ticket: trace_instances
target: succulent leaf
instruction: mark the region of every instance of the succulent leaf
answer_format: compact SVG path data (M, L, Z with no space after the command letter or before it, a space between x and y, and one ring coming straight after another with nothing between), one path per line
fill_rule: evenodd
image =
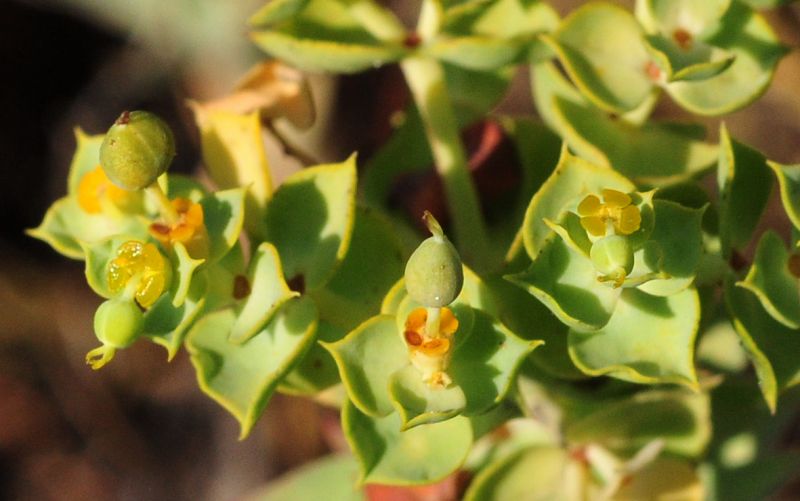
M244 344L235 344L228 341L228 335L236 320L235 312L231 309L224 309L205 316L193 326L186 338L186 347L190 354L201 390L225 408L237 419L241 427L240 439L246 437L261 414L282 377L286 375L310 347L314 341L317 322L317 313L312 301L307 298L297 298L289 301L277 312L270 323L261 331Z
M622 291L609 322L595 332L582 332L573 328L569 333L569 353L577 367L587 374L595 376L606 375L637 383L651 384L658 383L677 383L696 389L698 384L694 366L694 347L700 321L700 305L698 295L693 288L665 297L652 296L633 288L627 288Z
M472 430L469 419L460 415L443 422L422 425L402 432L400 418L396 413L381 418L371 417L363 413L348 400L342 409L342 425L347 439L360 464L362 482L398 485L414 485L427 484L440 480L458 468L466 458L472 443Z
M356 179L355 158L354 154L342 163L322 165L302 170L287 178L274 194L267 207L265 226L266 237L277 249L283 264L284 273L289 282L302 281L305 290L311 291L322 287L330 280L347 253L350 243L355 216L355 201Z

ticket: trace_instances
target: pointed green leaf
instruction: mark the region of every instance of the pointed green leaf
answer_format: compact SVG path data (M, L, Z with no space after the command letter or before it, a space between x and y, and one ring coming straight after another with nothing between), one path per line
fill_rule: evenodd
M634 270L630 273L632 278L654 272L666 277L648 281L638 286L638 289L649 294L660 296L668 296L681 291L690 286L694 279L703 253L703 234L701 229L703 213L703 209L691 209L666 200L655 200L653 204L655 219L653 230L648 241L643 248L636 252Z
M545 343L533 351L528 358L537 366L549 374L562 379L582 379L586 377L573 364L567 352L567 335L568 327L559 320L544 304L521 288L506 280L497 278L491 281L490 286L500 305L501 312L499 317L510 330L525 340L541 340Z
M461 345L456 345L448 373L456 384L462 388L466 398L464 413L468 415L480 414L497 404L505 397L516 380L517 371L527 355L543 342L539 341L526 341L516 336L490 315L481 310L474 310L474 321L471 333Z
M199 126L200 130L203 160L211 177L220 189L229 189L242 187L246 190L245 199L245 224L249 231L256 231L262 219L266 204L272 194L272 183L262 135L261 120L257 111L245 116L224 111L209 112Z
M342 73L353 73L372 68L398 60L407 51L400 44L382 44L369 33L349 11L345 3L332 0L311 0L302 11L269 30L255 31L251 36L256 45L273 56L299 68L309 71L328 71Z
M717 175L717 180L720 191L720 237L724 256L729 256L731 249L741 250L748 245L769 200L773 183L773 179L764 157L758 152L732 139L723 123L720 129L720 151Z
M609 111L621 113L633 110L646 101L655 90L653 81L648 77L647 68L652 58L646 46L643 31L634 17L626 9L607 3L591 3L577 9L564 19L558 30L553 35L543 37L556 52L569 75L584 95L598 106Z
M404 55L405 50L401 46L341 43L327 40L315 40L307 38L300 38L278 32L267 31L255 32L251 37L254 43L266 52L279 59L284 60L303 70L313 72L356 73L397 61Z
M320 311L320 318L341 327L346 331L351 330L370 317L379 313L382 299L403 273L405 260L400 244L390 222L382 217L376 211L359 207L356 211L353 231L350 245L344 260L328 283L322 288L311 293Z
M407 296L407 292L405 286L404 278L401 278L392 286L385 296L381 304L380 314L396 315L399 308L402 302Z
M581 252L567 244L559 235L555 235L543 248L528 270L519 274L505 277L527 291L543 303L557 317L565 324L584 330L596 330L605 325L611 318L622 289L612 287L598 282L596 270L590 259Z
M517 57L520 51L520 46L509 41L489 37L477 36L462 36L453 38L439 38L424 48L423 53L448 63L469 69L483 71L494 70L512 63Z
M777 406L778 394L800 382L800 358L796 357L800 350L800 331L788 328L774 319L765 310L756 296L749 291L735 285L731 278L725 283L725 301L734 326L741 339L745 349L753 363L760 389L769 408L774 413Z
M680 124L649 122L637 127L624 117L615 118L588 103L560 73L552 63L535 65L532 75L537 107L551 126L555 128L576 151L591 161L610 167L641 183L654 184L670 183L694 175L711 166L717 158L717 146L703 141L705 132L702 127Z
M302 10L308 4L310 0L271 0L249 18L248 23L254 27L265 27L282 21L290 18Z
M554 500L567 499L565 489L569 457L565 449L553 446L533 446L509 455L481 470L471 483L464 497L465 501L530 499L531 500Z
M559 162L555 170L532 199L526 212L522 230L525 247L531 259L535 260L544 245L545 241L552 232L544 220L559 221L564 211L573 210L586 194L598 193L603 189L614 189L624 192L631 192L636 188L631 182L613 170L597 166L570 154L565 145L562 151Z
M694 348L700 317L700 304L696 290L688 289L667 297L652 296L635 289L624 289L609 322L600 330L587 333L571 330L568 341L570 354L575 364L586 373L593 376L608 375L633 382L649 384L662 383L677 383L693 388L697 388L697 379L694 366Z
M317 331L318 342L314 344L308 352L289 374L281 381L280 391L293 395L313 396L333 386L341 381L337 364L330 353L319 343L333 343L342 339L348 332L321 319Z
M354 457L346 453L337 453L325 456L290 471L275 479L271 479L266 486L248 494L240 499L244 501L285 501L293 499L302 500L315 500L328 499L338 501L368 501L365 493L354 484L358 474L358 463Z
M96 214L88 214L80 208L76 197L68 196L57 200L47 211L41 224L36 228L27 230L28 235L48 243L55 250L65 256L74 259L84 259L83 244L90 245L117 234L126 234L145 239L148 235L147 230L148 222L142 217L134 215L126 216L121 214L111 215L102 213Z
M204 222L208 233L210 246L209 256L207 261L210 265L222 258L237 242L244 223L244 188L239 188L215 192L199 201L203 208Z
M178 174L164 174L158 179L159 184L171 200L178 197L187 199L193 202L198 203L205 197L209 195L209 191L201 184L196 180L190 177ZM157 212L158 209L154 207L153 212Z
M800 278L793 274L789 266L791 254L787 251L781 238L772 231L767 231L763 235L759 243L753 263L744 281L737 282L736 285L747 289L754 293L766 311L776 320L790 329L800 329Z
M676 30L684 30L688 32L694 37L702 38L716 28L719 21L728 9L732 0L707 0L700 2L693 0L637 0L637 16L644 26L651 32L660 32L667 36L672 36Z
M247 277L250 286L250 290L243 302L236 308L237 319L231 329L229 338L230 342L240 344L246 342L260 331L271 319L284 303L300 294L291 290L286 283L282 273L280 260L276 249L269 242L264 242L259 247L251 262Z
M286 179L274 194L267 207L266 224L267 239L275 245L283 262L284 272L290 281L301 280L307 291L321 288L330 279L345 256L349 247L355 215L355 197L356 181L355 154L342 163L322 165L302 170Z
M771 80L778 61L786 51L767 22L762 16L739 2L732 2L713 35L704 40L707 44L725 50L734 55L735 59L729 68L714 77L699 81L680 81L667 84L665 89L677 103L691 112L704 115L721 115L743 107L757 98L765 91Z
M657 438L665 441L664 448L671 453L693 457L703 453L711 437L711 409L708 395L680 390L651 390L613 401L597 402L594 410L566 423L566 434L569 441L575 443L595 442L620 453L633 453Z
M768 166L772 168L776 175L779 183L781 200L785 211L795 228L800 229L800 164L792 165L783 165L776 162L767 161Z
M167 351L167 360L171 361L178 352L183 342L185 335L193 324L206 309L207 299L208 282L205 273L192 280L190 289L179 306L175 306L169 295L165 295L158 299L145 313L143 333L155 343L164 347Z
M341 377L348 394L355 405L363 412L376 417L385 416L394 411L387 390L391 374L409 364L407 349L401 337L398 333L394 317L387 315L381 315L372 318L351 332L343 339L334 343L323 345L331 354L336 362Z
M671 82L678 81L700 81L709 79L721 73L730 67L735 60L735 55L729 55L724 52L714 52L711 60L693 64L685 67L675 72L670 79Z
M489 37L505 39L518 38L527 38L539 33L552 31L557 27L559 20L557 13L548 3L536 0L497 0L490 2L466 2L458 6L445 10L442 30L447 33L461 35L480 35Z
M234 291L238 275L246 276L246 267L244 259L244 255L240 244L238 242L221 260L212 265L204 267L203 271L207 274L209 283L207 295L207 305L209 310L216 310L230 306L235 302Z
M290 371L312 344L314 340L317 321L317 313L312 301L307 298L297 298L286 303L264 329L244 344L231 344L227 338L236 318L233 310L227 309L210 314L196 323L187 336L186 345L197 374L198 384L203 391L225 408L238 420L241 426L240 438L246 437L261 414L281 378Z
M76 149L71 162L69 170L67 192L70 196L77 193L81 178L86 174L100 165L99 158L99 151L105 135L88 135L79 127L74 130L76 141Z
M374 418L360 412L358 407L347 401L342 409L342 425L347 439L360 464L363 482L396 485L415 485L432 483L442 479L458 468L466 458L472 443L472 430L468 419L460 415L443 422L422 425L402 432L400 418L396 413L382 418Z
M397 371L390 377L388 390L392 401L401 419L403 432L416 426L443 421L458 415L462 412L466 404L466 398L463 390L456 383L445 388L432 388L424 382L419 371L414 367L410 365Z
M172 263L174 272L172 302L173 306L177 308L181 306L185 300L190 288L193 278L198 267L204 263L205 259L193 259L189 254L185 247L181 242L177 242L174 247L174 258L177 262Z

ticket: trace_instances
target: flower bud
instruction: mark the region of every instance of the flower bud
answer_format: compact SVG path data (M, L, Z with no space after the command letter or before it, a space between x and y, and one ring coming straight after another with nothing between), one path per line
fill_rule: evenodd
M590 258L596 270L602 275L601 281L614 281L616 287L621 286L627 275L632 271L634 263L633 250L627 238L619 235L610 235L600 239L593 244L590 251Z
M420 244L408 261L405 270L405 283L408 294L416 302L426 307L440 307L445 306L453 302L460 292L463 284L463 272L460 258L455 248L443 233L439 224L427 210L424 216L425 221L433 235Z
M114 348L124 348L129 346L137 339L143 328L144 322L143 313L132 299L114 298L106 301L99 306L94 317L94 327L97 338L106 346Z
M154 114L144 111L125 111L108 130L100 149L100 162L108 178L119 187L129 190L141 190L153 184L160 175L166 171L175 155L175 148L173 135L168 125Z

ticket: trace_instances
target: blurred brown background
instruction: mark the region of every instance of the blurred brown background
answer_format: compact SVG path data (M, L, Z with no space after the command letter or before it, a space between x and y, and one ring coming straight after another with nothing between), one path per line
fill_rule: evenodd
M96 345L91 326L93 312L99 301L84 283L82 264L62 258L42 243L25 236L23 230L37 225L51 202L64 194L69 161L74 147L73 127L79 125L89 133L101 133L123 109L147 108L165 117L177 132L178 154L173 170L189 173L198 168L197 139L184 99L209 98L224 93L261 54L247 42L245 20L262 1L159 0L5 0L0 11L0 107L3 119L0 125L0 321L0 499L62 500L83 499L236 499L284 471L341 445L335 426L336 413L305 400L276 395L250 439L238 443L236 422L197 389L193 370L184 352L168 365L163 349L143 341L120 353L111 364L96 374L83 364L84 354ZM320 160L334 159L353 149L369 152L384 138L389 116L405 92L391 68L339 80L319 75L311 78L322 122L297 139ZM762 150L769 158L786 163L800 163L800 53L795 50L781 62L773 86L757 104L725 118L733 136ZM795 4L767 15L786 45L800 47L800 7ZM532 111L526 76L522 73L498 111L523 115ZM689 118L664 98L656 112L659 117ZM395 8L412 20L416 1L395 1ZM280 173L297 166L278 154L272 165ZM563 15L583 2L552 2ZM715 139L719 119L703 119Z

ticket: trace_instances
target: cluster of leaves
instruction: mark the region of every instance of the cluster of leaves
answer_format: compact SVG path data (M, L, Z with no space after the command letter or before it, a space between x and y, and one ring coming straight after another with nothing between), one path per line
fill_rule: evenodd
M775 413L779 394L800 380L800 166L780 165L733 139L722 124L717 145L706 140L704 127L648 120L662 92L689 113L716 116L742 108L764 92L785 49L757 9L785 3L748 0L637 0L635 13L604 2L585 4L562 20L546 2L535 0L424 0L415 32L374 0L273 0L251 18L254 42L271 55L303 70L351 73L398 62L414 99L390 140L366 162L357 198L355 155L342 163L305 168L273 190L258 119L284 115L297 125L307 125L310 107L275 90L287 82L274 69L245 81L238 97L195 108L206 167L221 191L214 192L180 176L165 174L159 181L169 198L185 198L202 205L209 242L208 255L194 257L181 243L166 248L147 230L158 218L158 207L145 197L124 210L109 202L97 213L87 213L78 201L80 180L95 168L101 137L79 134L66 197L54 204L40 227L30 232L70 258L85 259L87 281L100 296L112 297L106 272L121 243L132 239L155 244L170 258L172 287L146 310L142 335L165 347L170 359L185 345L197 371L199 386L239 419L244 438L274 392L333 397L342 410L342 424L364 482L401 485L432 483L462 467L476 472L467 499L504 499L525 494L541 498L632 498L645 491L701 499L705 494L697 464L712 446L703 471L721 482L759 457L749 449L737 457L722 440L744 440L717 423L741 387L743 364L724 356L741 352L752 362L767 409ZM456 243L465 260L463 289L450 307L458 322L446 387L427 385L410 359L404 325L417 306L400 278L408 250L418 239L402 215L388 210L387 198L398 175L426 170L432 163L440 173ZM485 117L504 94L517 67L530 68L532 97L541 119L492 117L516 147L521 179L502 215L487 225L467 169L459 130ZM790 246L773 230L762 234L750 269L733 266L753 240L776 178L792 230ZM719 198L712 200L700 178L715 168ZM307 478L341 479L338 466L326 464ZM709 369L707 377L698 377L698 361ZM350 472L349 458L335 464ZM504 435L488 433L503 424ZM679 385L655 389L640 385Z

